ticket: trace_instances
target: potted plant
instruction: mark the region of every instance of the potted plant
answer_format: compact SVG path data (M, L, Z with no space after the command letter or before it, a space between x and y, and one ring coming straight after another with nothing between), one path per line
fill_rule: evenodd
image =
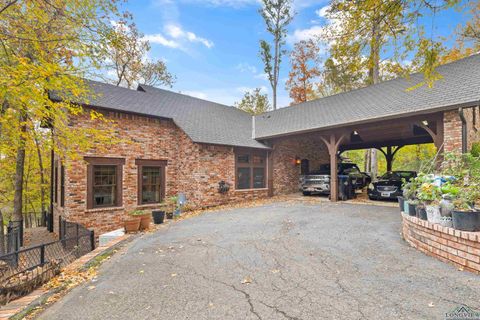
M419 204L419 201L416 199L412 200L408 200L408 214L411 216L416 216L416 208Z
M416 208L416 214L417 218L424 220L427 220L427 215L425 205L421 202L419 200L419 203Z
M408 181L407 182L404 178L402 187L403 191L404 205L404 209L403 211L407 214L411 215L415 215L415 205L413 201L415 200L416 189L412 180ZM412 212L410 212L410 209L412 209Z
M459 187L455 186L452 182L447 182L441 186L442 199L441 199L440 203L440 207L441 215L444 217L451 217L451 214L454 207L453 201L457 196L459 192Z
M480 209L475 206L476 203L480 197L479 186L477 185L470 185L464 188L463 187L458 197L454 201L454 209L452 212L453 227L458 230L475 232L480 230Z
M472 149L472 153L462 154L449 153L445 155L444 168L444 173L449 174L455 177L455 183L459 189L456 198L453 200L454 208L452 212L453 227L460 230L467 231L480 231L480 209L476 206L480 198L480 158L477 152Z
M418 199L424 203L427 216L427 220L432 223L440 224L441 216L440 212L439 201L441 194L440 188L432 182L424 182L420 186L418 194Z
M141 219L139 216L134 215L130 214L129 217L124 220L124 224L125 232L127 233L131 233L139 231Z
M178 198L177 196L173 196L169 198L168 198L166 202L166 215L167 219L173 219L173 216L174 212L178 205L177 202L178 202Z
M165 210L160 209L158 210L153 210L152 213L153 220L154 224L161 224L164 222L165 214Z
M134 210L131 214L132 216L136 216L140 218L140 230L148 230L150 226L151 220L151 216L148 212L143 210L137 209L138 210Z

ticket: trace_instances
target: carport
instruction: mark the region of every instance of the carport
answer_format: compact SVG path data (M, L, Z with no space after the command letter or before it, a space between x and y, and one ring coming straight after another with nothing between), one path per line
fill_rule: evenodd
M360 89L306 102L298 105L266 113L255 117L255 138L271 146L273 150L269 159L270 171L268 185L272 194L282 193L290 188L278 188L286 184L283 172L288 172L291 160L303 157L292 153L302 153L296 145L304 145L306 137L315 143L316 152L328 153L332 177L337 177L336 170L340 153L349 150L375 148L384 153L387 163L387 168L391 170L396 152L403 146L417 144L434 143L440 155L437 159L437 163L441 163L441 153L454 151L465 152L471 147L472 141L478 140L480 110L480 54L439 67L440 80L434 82L433 87L429 87L425 82L422 74L413 74L408 79L399 78ZM338 201L338 178L330 180L331 201ZM291 191L300 173L300 168L296 167L297 174L289 174L290 186ZM283 146L288 139L289 148ZM298 144L290 141L298 138Z
M330 159L331 176L336 178L339 156L343 151L375 148L382 152L387 163L387 171L391 171L395 155L403 146L410 145L430 143L434 143L438 151L443 148L444 135L443 134L443 116L440 112L436 114L420 115L411 117L379 121L340 128L323 132L318 132L320 139L326 144ZM331 186L332 193L331 200L338 201L338 179L331 179Z

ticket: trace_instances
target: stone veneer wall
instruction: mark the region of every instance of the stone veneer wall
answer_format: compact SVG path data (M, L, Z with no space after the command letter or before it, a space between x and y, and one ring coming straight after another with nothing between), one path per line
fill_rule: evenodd
M299 186L300 166L295 164L295 160L297 157L301 159L309 159L310 170L318 169L320 164L329 163L329 155L324 142L314 135L310 134L300 136L288 137L272 141L273 151L272 157L273 159L273 184L274 194L286 194L299 191Z
M402 213L402 234L405 240L413 247L429 255L441 260L452 264L459 268L477 273L480 273L480 232L469 232L461 231L431 223Z
M153 209L159 205L137 205L137 167L134 159L158 159L169 160L166 169L166 197L175 195L179 192L185 192L190 206L194 208L211 206L267 196L267 189L238 191L234 189L235 173L235 156L233 147L205 145L193 143L187 135L170 120L158 119L113 112L105 112L106 119L114 121L116 136L123 140L103 150L98 148L90 150L78 159L65 161L65 208L60 208L58 204L54 205L54 231L58 232L58 215L64 215L68 220L81 223L87 227L94 227L97 235L123 226L123 221L128 212L139 208ZM122 207L86 209L87 191L87 163L83 160L84 156L125 158L125 164L123 168L123 203ZM71 126L78 127L95 127L99 129L111 127L111 123L100 122L90 119L88 113L71 119ZM217 192L218 183L222 180L229 182L232 186L229 192L223 195ZM58 192L60 199L60 188Z

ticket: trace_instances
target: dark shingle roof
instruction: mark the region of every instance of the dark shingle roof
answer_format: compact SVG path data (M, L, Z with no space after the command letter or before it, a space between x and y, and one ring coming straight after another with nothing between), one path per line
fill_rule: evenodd
M328 128L347 124L351 124L403 116L419 112L428 113L441 109L475 105L480 102L480 53L464 59L438 67L438 71L443 78L435 82L432 89L425 85L412 90L408 89L423 81L423 74L412 74L409 79L399 78L363 88L311 101L294 106L266 113L255 117L255 138L259 139L312 130Z
M194 142L203 143L258 148L269 148L257 140L290 134L391 118L408 116L414 113L431 113L438 110L451 109L461 106L471 106L480 104L480 53L442 66L437 69L443 78L435 82L433 89L425 85L408 91L423 80L422 74L412 74L409 79L399 78L367 87L304 103L291 107L276 110L255 117L253 123L250 115L236 108L145 85L140 85L137 91L89 80L87 81L96 94L94 99L86 104L96 107L145 115L172 119ZM255 122L255 139L252 138L252 126Z
M144 85L139 86L138 91L94 81L88 80L89 84L95 93L95 98L88 102L88 105L107 109L172 119L194 142L203 143L258 148L269 148L252 138L252 117L247 113L236 108L153 87Z

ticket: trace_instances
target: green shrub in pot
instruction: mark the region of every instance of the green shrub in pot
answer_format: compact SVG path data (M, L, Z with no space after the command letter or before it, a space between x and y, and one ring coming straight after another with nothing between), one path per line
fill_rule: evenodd
M443 173L452 175L456 178L454 185L459 189L455 199L453 200L454 208L452 212L453 227L460 230L469 231L480 231L480 210L478 207L480 196L480 157L476 149L471 152L466 154L452 153L445 154L445 160L443 166Z
M451 217L452 211L454 208L453 200L455 200L460 192L460 188L452 183L453 182L445 182L440 188L442 195L442 199L441 199L439 204L440 206L440 210L442 217Z
M423 182L420 186L417 195L418 199L424 204L427 214L427 220L430 222L439 224L441 219L440 218L441 216L440 211L439 202L441 198L441 189L437 185L432 182Z
M454 210L452 211L453 227L460 230L473 232L480 231L480 209L476 206L480 198L480 184L471 184L462 188L460 193L454 201Z
M403 192L404 204L404 212L407 214L411 215L415 215L414 205L415 203L417 190L416 185L414 179L407 181L403 178L402 188Z

